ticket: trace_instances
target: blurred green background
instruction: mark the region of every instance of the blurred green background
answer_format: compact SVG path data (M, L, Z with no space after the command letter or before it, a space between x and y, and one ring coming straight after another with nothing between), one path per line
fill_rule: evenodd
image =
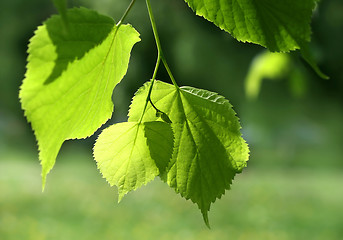
M178 83L218 92L230 100L241 120L243 135L252 150L247 170L237 176L230 191L213 205L209 215L212 229L207 229L196 206L183 199L158 180L133 193L127 195L120 204L116 203L117 198L116 189L109 186L99 173L92 158L92 145L97 135L85 140L69 141L64 144L53 171L49 174L45 193L41 193L40 171L36 142L29 125L23 116L18 97L19 88L25 72L27 43L37 26L52 14L56 12L50 0L13 0L0 2L0 201L0 240L73 239L342 239L343 231L343 70L343 2L339 0L323 0L315 11L312 24L313 38L311 49L321 69L330 76L330 80L321 80L295 53L291 54L292 64L298 75L287 74L263 81L258 98L249 101L244 90L246 77L252 60L265 49L255 45L239 43L229 35L193 13L182 0L174 1L151 1L157 22L164 51ZM121 84L116 87L113 96L116 111L108 124L125 120L131 98L136 90L151 77L156 58L156 49L144 1L137 1L126 21L132 24L141 34L142 41L134 47L128 72ZM119 20L130 1L126 0L69 0L69 6L86 6ZM160 68L158 79L169 81L166 73Z

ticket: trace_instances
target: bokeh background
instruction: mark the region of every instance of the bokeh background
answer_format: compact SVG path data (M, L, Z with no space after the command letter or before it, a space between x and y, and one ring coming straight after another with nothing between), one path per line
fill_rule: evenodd
M25 72L27 42L38 25L56 11L51 1L41 0L0 1L0 223L0 239L8 240L73 239L278 239L343 239L343 89L343 2L339 0L322 0L313 16L311 49L321 69L330 76L330 80L320 79L299 57L298 53L291 54L292 66L298 75L286 74L263 80L257 99L248 99L245 90L245 80L252 62L264 49L256 45L239 43L229 35L193 13L182 0L174 1L151 0L165 54L178 83L218 92L230 100L241 120L243 135L251 149L251 157L247 168L235 180L231 190L213 205L209 215L212 229L207 229L196 206L177 195L158 179L139 190L126 196L120 204L116 203L117 198L116 189L109 187L96 168L92 155L92 145L99 131L90 139L65 142L53 170L49 173L45 193L41 192L40 170L36 142L29 124L24 119L17 93ZM141 34L142 41L134 47L128 72L121 84L116 87L113 96L116 111L108 124L125 120L131 98L136 90L151 77L156 58L156 49L144 0L137 2L127 19ZM86 6L119 20L130 0L69 0L69 6ZM169 81L167 74L160 68L158 79Z

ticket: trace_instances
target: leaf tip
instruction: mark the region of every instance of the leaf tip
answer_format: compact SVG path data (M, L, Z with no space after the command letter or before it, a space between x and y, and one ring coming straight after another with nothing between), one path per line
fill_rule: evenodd
M118 203L120 203L123 198L126 194L128 192L123 191L119 189L118 190Z
M44 192L46 184L46 174L43 174L42 172L42 192Z
M329 80L330 78L329 76L322 72L322 71L319 67L313 54L310 49L309 43L303 42L302 44L301 42L301 47L300 52L301 56L309 65L317 75L321 78L325 80Z
M211 229L208 217L208 211L206 210L201 210L201 211L205 225L209 228L207 229Z

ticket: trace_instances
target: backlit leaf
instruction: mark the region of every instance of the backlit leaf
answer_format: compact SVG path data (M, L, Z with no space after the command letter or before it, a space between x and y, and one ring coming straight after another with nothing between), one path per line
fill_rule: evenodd
M139 35L130 25L115 26L113 19L84 8L76 8L67 11L66 16L68 24L64 24L60 16L53 16L37 29L29 44L27 71L20 92L22 107L25 111L25 115L32 126L38 141L40 159L42 167L42 179L44 188L46 176L53 166L57 155L62 144L66 139L84 138L90 136L104 123L111 117L113 111L112 94L114 87L121 81L127 70L131 50L134 44L139 41Z
M298 1L292 0L185 0L188 4L197 14L214 23L214 24L228 32L239 41L256 43L268 48L269 50L286 52L292 50L299 49L302 43L310 41L310 36L311 32L310 25L310 21L316 0L302 0Z
M120 201L124 195L130 191L134 190L152 180L158 175L166 170L168 164L171 158L173 146L173 134L170 125L163 122L158 121L154 122L146 122L142 123L134 122L128 122L115 124L104 130L100 135L94 147L94 157L97 162L98 167L104 178L109 182L111 186L116 185L118 188Z
M175 138L173 156L167 170L165 179L167 183L185 198L190 199L199 206L204 218L206 224L209 225L208 218L208 213L211 203L224 194L226 189L229 189L235 174L241 172L246 165L248 158L249 151L247 145L241 136L239 121L229 102L223 97L215 93L190 87L183 87L179 89L172 85L158 81L154 85L152 92L151 98L156 107L168 115L170 119ZM140 117L143 105L147 95L148 87L150 83L143 86L136 94L131 105L129 116L129 121L137 121ZM155 109L149 105L144 116L143 121L152 121L156 120Z

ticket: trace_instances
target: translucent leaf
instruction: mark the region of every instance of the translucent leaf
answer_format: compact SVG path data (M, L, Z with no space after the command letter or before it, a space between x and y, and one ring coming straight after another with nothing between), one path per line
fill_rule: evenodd
M100 135L94 147L94 157L97 162L98 167L104 178L109 182L111 186L116 185L118 188L120 201L124 195L130 191L134 190L154 179L156 176L165 171L172 155L173 143L173 135L172 130L169 124L157 121L155 122L146 122L142 123L132 122L128 122L115 124L104 130Z
M229 189L235 174L241 172L246 165L249 150L240 132L240 125L235 113L232 108L231 104L223 97L215 93L190 87L183 87L179 89L169 84L158 81L154 84L151 98L156 107L167 114L171 121L175 139L174 146L173 156L167 170L165 178L168 184L184 197L191 200L198 205L203 215L206 224L209 225L208 220L208 213L211 203L222 196L227 188ZM140 117L142 106L147 95L148 87L150 82L138 90L133 100L129 114L129 121L137 121ZM147 109L143 119L145 121L151 121L156 120L155 109L150 106Z
M84 8L67 10L68 27L66 30L60 16L53 16L37 29L29 44L27 71L20 92L20 99L27 118L31 123L37 139L40 152L39 156L42 166L42 179L44 188L46 176L53 166L57 155L62 144L66 139L83 138L90 136L104 123L111 117L113 111L112 94L114 87L121 81L127 70L131 50L134 44L139 41L139 35L130 25L115 26L114 21L110 18Z
M272 51L282 51L284 52L300 48L302 43L310 41L310 21L316 0L303 0L299 1L289 0L201 0L185 0L188 4L197 14L214 23L214 24L228 32L237 39L244 42L250 42L262 45Z

